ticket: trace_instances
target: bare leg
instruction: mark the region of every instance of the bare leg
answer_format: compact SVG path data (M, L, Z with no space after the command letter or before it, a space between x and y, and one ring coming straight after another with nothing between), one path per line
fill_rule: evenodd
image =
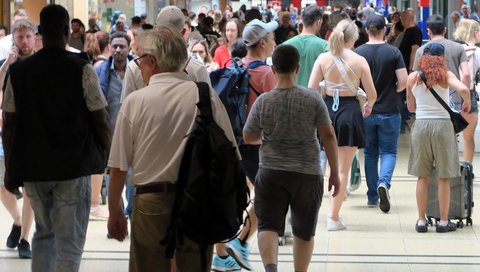
M218 256L224 257L229 255L226 249L226 247L224 243L216 243L215 246L215 251Z
M4 206L10 214L16 226L21 226L21 215L18 207L17 202L16 196L8 191L4 186L0 186L0 197L2 202Z
M419 177L417 183L416 197L417 201L418 217L419 220L426 220L425 216L428 198L429 186L429 182L430 178L428 177Z
M311 259L314 247L314 236L313 238L312 236L310 241L306 241L300 238L296 237L294 237L293 245L293 249L294 265L295 271L301 272L305 271L306 272L311 261Z
M331 198L331 211L330 218L335 221L339 221L339 212L345 197L346 190L348 178L348 176L355 153L357 151L357 147L349 147L343 146L338 148L339 170L340 190L337 196Z
M469 124L465 129L463 132L464 144L463 156L463 160L468 162L473 163L474 154L475 150L475 146L474 137L477 124L478 120L478 113L474 113L470 114L462 114L469 123Z
M25 187L23 187L23 200L22 217L22 221L21 238L28 241L28 239L34 216L33 210L30 203L30 199L27 192Z
M247 211L249 215L249 220L247 220L246 224L242 229L238 237L241 241L244 241L248 243L248 238L252 236L256 231L257 229L257 220L253 203L248 206Z
M448 220L449 207L450 203L450 184L448 179L446 178L439 178L438 181L438 195L440 214L440 220Z
M91 207L92 209L96 208L100 205L100 201L99 199L102 185L103 179L103 175L92 175L91 178Z
M91 178L91 201L90 216L90 220L107 220L109 216L108 210L102 209L100 206L100 193L102 186L103 179L103 175L92 175Z
M262 261L264 266L271 264L278 264L278 233L271 231L262 231L257 234L259 251L261 256Z

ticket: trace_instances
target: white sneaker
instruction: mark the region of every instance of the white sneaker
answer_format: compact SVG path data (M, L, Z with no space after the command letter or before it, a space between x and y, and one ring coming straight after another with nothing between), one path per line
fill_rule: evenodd
M339 219L338 221L335 221L329 217L327 217L327 230L330 231L334 231L346 229L346 225L344 224L340 218Z
M98 207L91 208L90 212L90 216L89 219L93 221L107 221L109 217L109 212L105 210L98 206Z

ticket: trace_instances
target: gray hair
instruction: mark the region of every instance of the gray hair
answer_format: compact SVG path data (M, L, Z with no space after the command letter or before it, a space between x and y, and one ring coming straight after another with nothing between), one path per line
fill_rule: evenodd
M145 31L138 36L138 43L142 54L151 54L156 58L158 66L173 71L180 71L184 66L188 56L187 49L182 36L176 29L171 26L158 26L150 30Z

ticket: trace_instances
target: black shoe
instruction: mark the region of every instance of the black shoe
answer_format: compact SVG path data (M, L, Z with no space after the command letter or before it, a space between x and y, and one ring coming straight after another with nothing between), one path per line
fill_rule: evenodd
M418 223L418 219L417 222L415 226L415 230L420 233L424 233L428 231L428 224L423 225L419 225Z
M379 203L380 208L384 213L388 213L390 209L390 199L388 189L386 185L382 183L378 186L377 190L380 200L380 205Z
M13 248L17 247L18 244L21 236L21 226L17 226L14 224L13 223L11 231L8 237L6 242L6 246L13 249Z
M443 225L437 224L436 227L436 232L443 233L445 232L456 231L457 227L455 223L454 223L449 220L448 221L447 225L441 226Z
M20 258L25 259L31 259L32 255L29 242L25 240L22 238L19 243L18 246L18 254Z

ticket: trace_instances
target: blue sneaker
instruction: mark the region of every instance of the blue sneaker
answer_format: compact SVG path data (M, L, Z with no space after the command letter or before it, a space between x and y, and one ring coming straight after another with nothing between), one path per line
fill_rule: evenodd
M226 249L230 256L232 256L239 265L243 268L249 271L251 271L251 265L249 261L249 249L247 244L242 245L241 241L237 238L226 244L227 249Z
M233 256L228 256L227 258L223 259L218 256L215 256L212 261L211 270L214 271L222 272L227 271L239 271L242 269L241 268L237 263L232 257Z

